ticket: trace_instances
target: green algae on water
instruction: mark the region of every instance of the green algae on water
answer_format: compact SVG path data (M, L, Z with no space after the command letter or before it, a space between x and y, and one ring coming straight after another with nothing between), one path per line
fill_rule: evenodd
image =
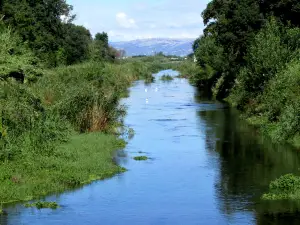
M26 203L24 206L27 208L34 207L38 209L48 208L52 209L56 209L60 207L59 206L56 202L45 202L37 201L39 202L31 203Z
M144 161L148 160L148 157L146 156L137 156L133 158L135 159L133 160L140 161Z

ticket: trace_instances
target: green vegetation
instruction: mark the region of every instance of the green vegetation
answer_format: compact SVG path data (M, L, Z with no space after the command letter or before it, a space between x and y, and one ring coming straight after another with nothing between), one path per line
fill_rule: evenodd
M13 28L19 36L22 42L26 42L34 55L38 57L45 66L50 67L62 65L68 65L85 61L90 59L99 60L113 60L121 54L108 45L108 36L104 32L96 34L95 38L92 38L89 30L82 26L78 26L71 23L76 17L72 12L73 7L64 0L27 1L19 0L9 1L11 0L2 0L0 6L0 19L2 18L5 25Z
M300 198L300 177L295 176L292 174L287 174L271 182L269 186L269 193L263 195L262 198L264 200L284 200L288 199L295 200L299 200Z
M117 173L121 173L126 170L114 164L112 158L115 150L123 148L125 145L124 141L118 139L113 135L100 133L96 133L81 134L73 135L66 143L62 144L57 143L56 149L55 147L52 152L48 154L25 152L27 154L13 160L2 162L0 166L0 178L2 184L0 188L0 197L1 201L6 202L29 200L47 195L48 194L61 192L67 189L75 188L87 183L97 180L111 177Z
M3 215L4 213L3 207L1 203L0 208L0 215Z
M34 207L38 209L42 209L46 208L55 209L59 208L59 205L55 202L43 202L39 201L35 203L31 203L31 204L29 203L25 204L25 207L29 208L30 207Z
M135 159L133 160L140 161L145 161L149 159L147 156L137 156L133 158Z
M171 81L175 79L171 76L169 75L163 75L160 79L163 81Z
M275 142L288 142L300 148L300 94L299 90L300 72L299 54L300 50L300 25L299 21L300 11L300 1L292 0L288 1L282 0L266 1L244 0L239 1L231 0L224 2L220 0L212 0L202 14L205 25L204 35L195 40L193 47L196 62L192 68L192 59L178 67L183 74L189 74L190 81L199 87L209 95L219 100L226 100L241 111L244 119L258 128L260 132L269 136ZM291 175L286 175L271 183L269 194L264 195L263 199L283 199L287 198L296 199L300 188L298 178ZM194 67L189 73L187 71Z
M299 91L298 84L300 75L299 70L300 30L298 16L300 15L299 2L294 0L288 1L279 0L262 2L251 0L244 0L240 1L230 0L224 4L219 0L212 0L202 14L206 27L203 35L194 42L193 48L197 62L195 66L195 70L190 77L191 81L198 86L207 90L209 95L221 100L226 100L243 112L243 117L253 123L276 142L287 141L295 144L299 143L300 122Z
M120 60L125 53L112 48L108 43L108 37L105 32L97 33L93 39L86 28L72 24L74 17L71 13L72 7L63 0L27 1L18 0L12 1L5 0L0 2L0 182L0 201L4 203L19 201L26 201L80 186L89 182L110 177L125 170L114 163L113 154L116 150L124 148L125 142L116 137L120 134L123 118L126 113L125 107L120 104L120 99L128 95L128 88L134 80L143 79L147 82L152 82L154 78L152 74L167 66L169 59L164 56ZM128 134L131 138L135 134L131 129Z
M135 133L134 129L130 128L128 130L128 138L131 139L134 137Z
M174 67L171 67L175 70L179 71L180 73L178 77L181 78L188 78L191 82L191 83L196 85L196 79L197 75L200 70L200 68L190 59L187 60L179 63Z
M113 134L118 134L115 129L122 125L122 118L125 114L125 108L119 105L119 101L133 80L142 78L139 71L141 64L137 62L117 64L89 62L72 66L55 68L50 70L43 70L43 75L34 82L23 83L4 78L1 82L1 115L0 178L2 184L0 188L0 199L4 202L27 200L48 194L60 192L96 180L110 177L125 170L114 164L112 159L114 151L125 146L124 142L116 138ZM149 67L144 69L143 74L147 76Z

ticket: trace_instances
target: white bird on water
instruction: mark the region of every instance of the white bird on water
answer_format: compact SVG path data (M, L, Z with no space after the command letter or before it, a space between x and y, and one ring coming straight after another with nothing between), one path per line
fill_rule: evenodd
M146 104L148 104L149 100L148 102L148 98L146 98Z
M147 88L146 87L145 92L148 92Z
M159 91L158 90L158 88L156 86L155 92Z

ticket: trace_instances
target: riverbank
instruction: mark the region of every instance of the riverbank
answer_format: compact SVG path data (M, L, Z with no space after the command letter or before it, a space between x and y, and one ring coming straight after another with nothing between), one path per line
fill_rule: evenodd
M153 79L152 73L160 69L155 64L147 63L136 60L129 60L121 63L107 63L89 62L77 65L60 67L49 70L41 70L43 75L36 77L32 82L19 82L13 79L1 80L1 100L2 110L1 114L0 177L1 184L0 191L0 203L34 200L49 194L62 192L94 181L104 179L125 171L125 169L115 164L113 160L113 155L116 150L121 149L125 146L125 141L118 138L118 128L123 126L122 120L126 113L126 109L119 102L121 98L128 95L127 90L134 80L142 79L150 83Z
M187 61L180 64L174 68L180 72L180 76L188 79L192 85L197 87L204 93L213 98L226 102L233 107L238 109L241 114L241 118L254 127L263 135L265 135L271 138L274 143L287 143L300 150L300 135L298 131L298 125L299 118L295 104L291 107L292 102L297 102L297 86L293 86L293 83L296 83L297 77L296 71L294 67L299 65L288 65L287 71L284 71L280 80L271 80L268 89L255 99L251 99L242 103L242 105L237 103L241 101L239 94L235 89L225 98L217 98L217 95L220 83L214 77L208 78L203 78L205 71L194 62L190 61ZM295 100L286 102L282 100L288 96ZM286 88L279 98L280 93L277 91L282 89L281 85ZM273 114L280 113L275 110L280 110L281 116L277 116Z
M300 149L300 135L298 131L299 127L299 113L297 110L298 87L293 84L297 83L298 75L298 70L294 70L300 65L292 63L287 66L286 71L283 71L280 78L275 77L268 86L268 88L257 97L241 103L241 97L239 93L235 87L229 96L220 100L227 102L230 106L239 110L240 114L240 118L257 130L259 134L268 137L274 144L287 144L296 149ZM298 173L292 174L282 174L271 182L265 194L261 196L262 200L268 201L273 200L299 200L300 185ZM217 94L220 87L220 82L213 77L206 79L199 79L205 72L192 61L187 61L176 68L180 71L181 75L188 78L191 84L201 89L201 91L213 98L217 98Z
M26 156L16 160L4 162L0 165L0 175L1 179L0 194L1 203L7 203L33 200L51 194L58 193L84 185L96 180L99 180L111 177L126 170L113 162L113 155L116 150L121 149L125 146L125 142L112 135L100 133L92 133L88 134L79 134L72 136L68 142L64 144L59 144L52 154L48 156L35 154Z
M0 191L0 203L4 203L28 200L74 188L97 179L103 179L125 171L113 162L113 151L124 147L124 142L118 139L118 128L123 126L122 120L126 114L126 110L120 103L120 99L128 95L128 89L134 80L144 80L151 83L154 79L153 73L163 68L161 61L168 62L166 57L137 58L124 60L109 60L105 57L91 58L81 63L67 66L48 67L34 55L25 43L10 29L0 23L1 36L0 69L0 177L1 184Z
M124 124L128 125L135 130L135 135L123 151L118 151L115 160L129 171L101 182L96 182L55 195L51 195L34 202L55 202L61 207L54 211L48 210L38 210L24 207L23 203L4 207L9 216L2 216L3 220L7 219L9 224L54 224L58 221L62 224L84 224L88 221L100 221L104 224L131 224L150 223L154 221L159 224L196 224L200 217L207 218L205 223L232 224L245 224L252 220L254 225L257 218L264 218L266 214L276 215L296 209L296 204L289 202L282 204L275 202L265 202L260 200L261 195L267 191L269 183L284 174L298 171L300 158L298 153L287 145L277 145L262 137L253 129L238 118L239 113L225 104L201 97L200 93L185 80L176 78L170 82L165 82L159 79L165 74L177 77L177 72L170 71L162 71L155 76L157 82L147 85L142 81L137 81L129 90L130 94L128 98L121 100L126 106L127 115L124 119ZM134 157L145 156L150 159L146 161L135 161ZM208 206L203 211L203 205ZM167 215L167 219L160 216Z

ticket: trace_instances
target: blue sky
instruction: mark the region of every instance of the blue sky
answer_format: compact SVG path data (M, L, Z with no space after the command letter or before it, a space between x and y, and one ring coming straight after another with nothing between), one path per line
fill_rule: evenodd
M209 0L143 0L145 1L132 0L67 0L68 3L74 6L73 12L77 15L75 23L79 25L83 25L89 29L93 35L98 32L104 31L108 33L110 41L122 41L146 38L156 38L160 37L167 38L196 38L201 34L204 27L203 22L201 17L201 13L205 8Z

